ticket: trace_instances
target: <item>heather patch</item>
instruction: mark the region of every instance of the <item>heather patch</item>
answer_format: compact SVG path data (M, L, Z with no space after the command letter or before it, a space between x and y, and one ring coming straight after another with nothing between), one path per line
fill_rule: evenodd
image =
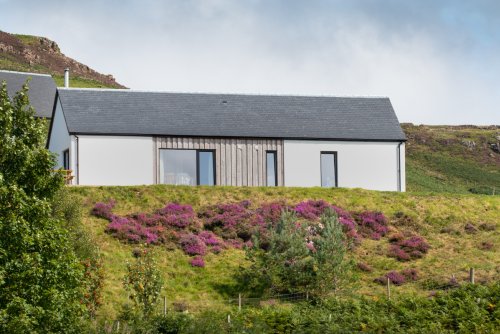
M116 203L113 199L108 202L97 202L91 212L93 215L110 221L105 231L120 240L129 243L163 244L170 249L178 248L188 255L202 257L209 252L218 254L227 248L241 249L254 247L253 240L254 236L258 236L260 248L267 251L269 245L268 241L272 231L276 226L283 212L288 211L294 212L297 218L297 228L305 228L309 234L309 238L305 240L306 246L313 254L316 250L314 239L321 229L320 217L329 209L335 212L351 247L361 244L361 234L377 240L387 233L387 221L384 215L379 212L366 211L359 213L352 213L340 207L321 200L310 200L301 202L295 205L289 205L284 202L263 203L258 206L253 206L251 201L246 200L234 203L221 203L204 207L196 213L191 206L177 203L168 203L163 207L150 213L141 212L123 216L116 215L112 211Z
M395 258L400 261L408 261L416 259L421 258L427 253L430 247L426 240L422 236L415 235L405 238L403 235L399 234L394 236L389 240L393 243L389 246L388 256Z

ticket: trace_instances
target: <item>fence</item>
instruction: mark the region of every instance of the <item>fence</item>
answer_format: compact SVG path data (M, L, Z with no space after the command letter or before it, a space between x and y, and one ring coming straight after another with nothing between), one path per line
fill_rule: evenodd
M262 298L256 297L244 297L241 293L230 299L202 299L194 301L176 301L173 295L170 301L167 296L163 296L160 304L156 313L165 315L170 312L190 312L192 313L212 309L220 309L226 307L228 312L227 321L231 323L231 314L241 311L244 307L260 307L271 306L277 304L285 304L299 302L306 302L313 299L307 291L288 294L280 294ZM438 290L445 291L458 288L464 283L473 284L478 284L476 281L476 272L475 268L469 268L466 278L463 274L459 277L453 274L449 277L449 281L438 284L433 280L419 280L418 284L427 288L429 292ZM404 286L397 286L387 278L384 289L386 298L390 300L397 298L400 293L404 290ZM127 325L116 320L108 324L106 333L128 333L127 329Z

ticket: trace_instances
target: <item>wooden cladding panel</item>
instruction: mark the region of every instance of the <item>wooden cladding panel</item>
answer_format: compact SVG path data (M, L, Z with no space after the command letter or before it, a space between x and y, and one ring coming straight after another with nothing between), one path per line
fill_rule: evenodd
M214 138L172 137L156 137L155 141L157 149L156 170L157 180L159 180L159 149L209 149L215 151L216 171L216 181L217 185L249 186L266 186L266 151L271 150L277 152L278 185L283 187L284 181L283 150L283 141L272 139L265 140L261 139L236 139Z

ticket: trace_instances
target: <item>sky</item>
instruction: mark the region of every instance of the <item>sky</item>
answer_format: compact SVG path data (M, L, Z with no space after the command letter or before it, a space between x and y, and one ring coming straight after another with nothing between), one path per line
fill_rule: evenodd
M496 0L271 0L95 0L75 1L51 0L0 0L0 31L44 36L56 41L64 53L102 73L114 75L117 81L133 89L161 91L350 96L389 96L400 121L421 124L500 124L500 1Z

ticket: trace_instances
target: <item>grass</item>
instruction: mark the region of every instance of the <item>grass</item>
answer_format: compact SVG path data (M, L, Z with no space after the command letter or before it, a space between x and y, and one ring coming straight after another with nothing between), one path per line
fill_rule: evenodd
M486 194L491 194L500 190L500 154L492 150L491 145L499 142L500 128L493 126L488 127L416 126L404 123L403 128L408 138L406 159L407 175L407 191L428 191L462 193L478 192Z
M359 286L356 293L379 299L386 292L384 287L373 283L373 279L390 271L413 267L420 272L421 279L416 282L393 288L393 295L410 294L426 295L430 292L429 288L445 284L453 274L461 281L466 280L469 267L476 267L478 282L489 282L500 279L500 197L496 196L434 193L406 193L378 192L355 189L291 188L198 187L156 185L132 187L71 187L69 191L81 201L87 214L95 202L114 198L117 202L116 213L123 214L138 212L149 212L161 207L167 202L176 202L194 205L195 210L209 204L232 202L250 198L254 204L282 199L295 203L305 199L324 199L352 211L371 210L381 210L391 221L391 231L413 231L425 237L433 248L424 258L407 263L402 263L386 256L388 244L387 238L380 241L364 240L352 255L356 261L367 263L375 269L370 273L359 272ZM166 278L165 293L170 301L185 302L193 308L216 304L217 300L234 298L235 274L246 262L244 252L239 250L228 250L219 255L209 255L206 259L206 268L193 268L188 263L189 258L179 251L167 249L163 246L156 246L160 261L160 267ZM106 274L104 298L105 304L100 313L108 317L114 317L127 298L121 282L125 272L125 262L132 259L131 253L135 246L121 243L105 233L106 221L86 214L84 218L85 224L92 233L102 250ZM494 231L479 231L475 234L466 234L464 227L468 222L477 226L486 223L497 227ZM483 250L479 247L483 241L494 242L493 250ZM395 212L403 212L410 218L403 220L394 218ZM446 234L441 230L446 227Z

